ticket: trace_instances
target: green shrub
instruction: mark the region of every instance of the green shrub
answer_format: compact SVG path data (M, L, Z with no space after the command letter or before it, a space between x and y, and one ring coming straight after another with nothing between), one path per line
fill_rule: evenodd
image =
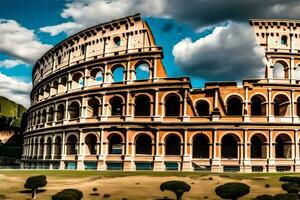
M270 184L265 184L265 188L270 188Z
M274 200L274 197L270 195L264 194L265 195L260 195L255 198L255 200Z
M52 200L78 200L82 199L83 195L84 194L80 191L76 189L65 189L61 191L52 196Z
M283 182L285 182L282 185L282 189L288 192L288 193L292 193L299 194L300 190L300 177L285 176L278 179Z
M216 194L223 199L230 199L235 200L249 193L250 191L250 187L247 185L243 183L231 182L232 183L227 183L223 185L219 186L215 189Z
M274 200L298 200L298 196L296 194L292 193L287 193L289 194L277 194L274 196Z
M163 191L167 190L172 192L175 193L177 200L181 200L183 195L185 192L189 192L191 188L191 186L185 182L181 181L177 181L175 180L173 181L169 181L165 182L160 185L160 190Z
M0 199L6 199L6 195L2 194L0 194Z
M112 196L109 194L105 194L104 193L103 198L110 198Z
M27 178L26 183L24 185L25 188L33 190L32 191L32 198L35 199L36 199L37 191L39 187L43 187L46 186L47 182L46 177L47 176L41 175L37 176L34 176Z

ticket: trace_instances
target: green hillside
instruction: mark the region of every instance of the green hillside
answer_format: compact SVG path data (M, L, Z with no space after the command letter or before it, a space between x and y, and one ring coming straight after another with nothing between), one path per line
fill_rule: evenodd
M16 103L17 102L12 101L5 97L0 96L0 130L6 129L9 128L20 128L21 126L21 122L23 114L26 112L26 108L25 107L21 105Z

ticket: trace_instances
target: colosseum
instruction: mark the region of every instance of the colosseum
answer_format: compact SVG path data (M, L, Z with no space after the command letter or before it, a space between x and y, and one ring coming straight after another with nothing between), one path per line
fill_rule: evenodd
M140 15L136 14L86 29L62 41L43 55L34 66L32 75L33 85L31 96L31 106L28 112L28 124L24 138L24 148L22 160L22 168L113 170L122 170L126 171L143 170L163 171L168 170L224 172L228 171L253 172L300 171L299 143L300 113L300 88L298 79L300 58L300 21L292 20L250 20L250 24L253 28L258 42L265 50L266 66L261 66L265 78L244 80L241 85L236 82L207 82L202 89L192 88L189 77L175 78L168 78L162 62L163 55L162 48L156 45L152 32Z

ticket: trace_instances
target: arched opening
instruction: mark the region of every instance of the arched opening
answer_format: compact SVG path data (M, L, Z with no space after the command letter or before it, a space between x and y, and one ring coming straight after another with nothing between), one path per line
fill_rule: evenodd
M149 79L149 65L146 63L139 63L136 67L135 72L136 80L142 80Z
M38 113L36 115L36 124L40 124L42 122L40 120L41 114L39 110Z
M67 78L65 77L63 77L60 82L58 88L58 93L62 93L66 91L67 89Z
M288 67L286 63L282 61L279 61L275 63L273 67L273 79L283 79L288 78Z
M39 144L38 143L38 139L35 139L34 150L35 148L35 153L34 154L36 158L38 155L38 150Z
M103 83L103 73L100 69L96 68L97 69L92 70L90 74L91 74L91 83L89 84L94 85L98 85Z
M67 149L67 155L76 155L77 153L77 137L74 135L70 135L67 139L66 147Z
M207 101L203 100L199 100L196 104L196 109L198 116L209 116L210 112L210 110L209 103Z
M121 136L117 134L113 134L109 139L109 154L123 154L123 147L122 140Z
M288 110L290 102L289 101L288 97L282 94L277 95L274 99L274 115L277 116L285 116L289 114Z
M50 137L48 137L46 143L46 157L47 159L51 158L52 145L52 141Z
M84 85L83 77L81 73L75 73L72 78L72 89L75 89L83 87Z
M266 107L265 98L262 96L260 95L256 95L251 98L251 115L255 116L259 116L266 115Z
M64 106L65 105L61 104L57 107L57 120L63 120L65 118L64 116L65 108L64 110Z
M46 86L44 90L44 97L47 98L50 96L50 85L49 84L47 85Z
M55 141L54 154L55 158L60 158L61 154L61 150L62 146L61 141L61 137L57 136L55 139Z
M224 136L223 135L221 142L221 152L222 158L230 158L228 159L234 158L238 158L238 146L239 138L236 136L232 134L228 134Z
M96 98L92 98L88 101L88 105L87 112L89 117L98 117L100 112L99 113L100 109L100 103L98 99Z
M151 155L152 153L152 141L150 136L146 134L140 134L139 136L138 134L135 144L135 153L138 154L144 154Z
M180 116L180 109L181 111L180 106L181 106L180 103L180 99L178 95L171 94L173 95L168 95L165 100L165 116Z
M150 98L146 95L140 95L135 98L135 116L150 116L150 112L151 108Z
M53 83L52 88L52 94L50 95L56 95L58 92L58 86L59 88L58 82L56 79Z
M209 158L209 141L208 137L202 134L198 134L200 135L195 136L193 140L193 158Z
M124 70L123 66L119 65L115 67L114 66L112 73L113 82L122 82L124 79Z
M47 123L46 122L47 113L45 109L42 111L41 123L43 124Z
M286 134L281 134L277 136L275 142L276 142L275 147L275 152L276 158L291 158L292 148L292 142L290 137Z
M116 96L114 97L110 100L111 114L113 116L122 116L123 114L123 101L121 97Z
M39 150L39 157L42 158L44 154L44 147L45 143L44 145L44 139L42 138L40 139Z
M296 80L300 80L300 67L299 63L298 63L295 68L294 73L294 77Z
M236 96L232 96L228 98L227 103L227 115L233 115L237 116L238 115L242 115L242 99L240 97Z
M113 38L114 43L116 47L119 47L121 44L121 38L118 36L117 36Z
M300 97L298 97L297 102L297 116L299 116L300 118Z
M267 140L265 136L261 134L256 134L251 137L251 158L266 158L267 152L267 143L266 145Z
M53 107L50 107L48 113L48 122L53 122L54 111Z
M77 101L73 101L69 106L69 113L70 119L74 119L79 118L80 114L80 106L78 102Z
M170 134L172 135L167 136L165 143L165 155L181 155L181 142L180 137L174 134Z
M93 155L97 154L97 137L93 134L88 134L85 139L86 149L85 153L88 155Z
M283 45L287 45L288 38L286 37L288 36L283 35L281 38L281 44Z

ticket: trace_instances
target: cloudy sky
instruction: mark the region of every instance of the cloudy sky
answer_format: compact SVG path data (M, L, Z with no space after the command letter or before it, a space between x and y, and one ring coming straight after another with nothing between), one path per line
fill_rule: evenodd
M158 45L163 47L165 57L163 61L169 77L190 76L194 87L202 87L205 81L226 80L234 80L239 81L244 78L262 78L263 64L262 60L264 52L256 45L253 32L247 21L252 18L281 18L300 19L300 0L292 0L203 0L66 0L11 0L9 1L0 1L0 94L29 107L29 95L31 88L31 74L32 66L40 55L67 36L87 27L136 13L141 13L144 19L150 24Z

